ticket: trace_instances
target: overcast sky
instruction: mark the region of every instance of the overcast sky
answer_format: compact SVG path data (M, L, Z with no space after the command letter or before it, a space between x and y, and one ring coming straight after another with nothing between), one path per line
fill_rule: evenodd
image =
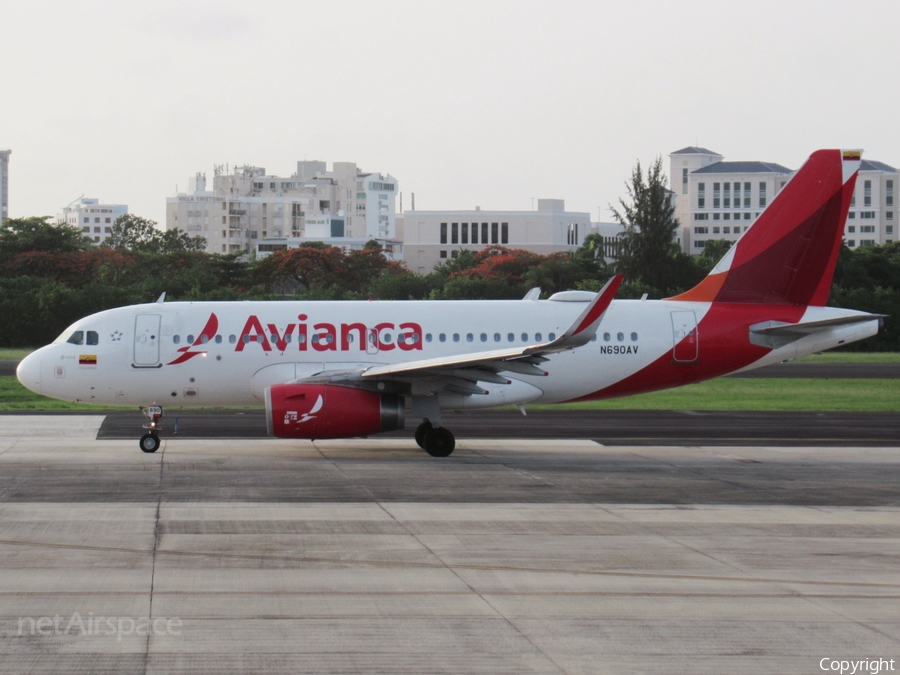
M900 166L900 136L897 132L900 4L894 0L860 2L763 0L747 3L708 0L599 2L595 0L313 1L150 1L0 0L2 77L0 81L0 149L10 149L10 216L53 215L80 195L128 205L131 212L164 223L166 200L198 170L212 176L213 164L255 165L281 176L295 172L297 159L356 162L362 170L390 173L399 180L406 210L413 191L418 209L532 209L532 198L563 198L568 208L606 220L636 159L644 163L673 151L696 143L736 160L765 160L796 168L819 147L862 147L869 158Z

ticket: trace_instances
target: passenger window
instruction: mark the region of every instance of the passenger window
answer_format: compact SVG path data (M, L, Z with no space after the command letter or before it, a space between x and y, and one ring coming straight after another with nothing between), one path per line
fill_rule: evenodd
M496 342L500 342L501 338L500 334L499 333L495 333L494 336L494 341Z
M526 333L522 333L521 337L523 342L528 342L528 334Z
M82 345L84 342L84 331L76 331L68 338L67 343L78 345Z
M605 342L609 342L611 338L610 335L610 333L606 332L605 331L603 335L603 339Z
M99 345L99 337L97 331L87 331L87 345Z
M391 343L392 339L392 335L389 333L384 333L382 341L387 344ZM331 336L329 334L329 340Z
M446 335L442 333L440 334L439 335L439 341L441 342L445 342L446 340Z
M474 338L473 334L472 333L468 333L466 336L467 343L468 342L473 342Z
M617 340L620 342L624 341L624 333L620 332L617 335Z
M289 334L284 337L284 341L288 344L290 344L292 340L292 336Z
M348 333L346 336L346 340L348 344L352 344L354 341L355 337L352 333ZM291 338L287 335L287 339Z
M631 339L634 343L635 342L638 340L638 335L636 332L632 332L631 335Z
M453 336L453 341L455 342L459 342L460 340L460 336L458 333L454 333Z
M204 334L204 335L201 336L201 343L203 344L207 344L209 340L208 336Z
M215 341L217 344L221 344L223 340L222 336L220 335L216 335L215 337Z
M555 333L550 332L548 336L549 340L552 341L556 339L556 337Z
M174 335L173 338L173 344L180 344L180 339L181 341L180 335Z
M247 335L245 335L244 334L243 339L244 344L249 344L249 343L251 340L251 336Z
M194 336L192 335L188 335L186 339L188 343L193 344L194 342Z
M432 342L432 334L428 333L425 336L425 341L429 343Z
M535 340L539 342L542 340L542 334L540 333L536 333L535 336Z
M483 333L480 334L480 339L482 342L486 342L487 340L487 334Z
M235 344L237 340L236 341L236 336L232 334L232 335L229 336L229 343L231 344Z
M515 338L515 336L513 333L509 333L508 336L508 341L510 342L514 342Z

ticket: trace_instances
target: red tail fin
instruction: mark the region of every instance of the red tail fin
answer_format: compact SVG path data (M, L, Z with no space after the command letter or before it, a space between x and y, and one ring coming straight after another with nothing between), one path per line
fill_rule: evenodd
M860 151L819 150L814 153L707 277L694 288L672 299L713 302L824 305L828 297L861 156Z

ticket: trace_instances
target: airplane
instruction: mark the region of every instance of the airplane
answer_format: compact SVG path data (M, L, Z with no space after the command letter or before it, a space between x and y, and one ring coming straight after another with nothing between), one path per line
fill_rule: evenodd
M163 406L265 406L268 433L278 438L323 439L365 436L404 428L406 416L416 421L415 440L430 456L445 457L453 452L456 438L442 423L442 411L525 405L605 399L665 389L781 362L876 335L884 316L826 306L861 157L860 151L816 150L704 280L683 294L661 300L614 300L622 276L614 276L599 293L566 290L540 301L538 288L519 301L352 301L164 302L150 303L105 310L75 322L52 343L28 355L17 368L17 378L30 390L53 398L103 405L140 405L149 419L138 445L147 454L158 450Z

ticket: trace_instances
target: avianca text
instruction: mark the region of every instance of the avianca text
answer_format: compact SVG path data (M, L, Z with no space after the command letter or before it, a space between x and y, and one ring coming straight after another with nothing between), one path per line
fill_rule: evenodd
M250 315L245 324L238 339L235 351L241 352L255 344L266 352L274 350L287 351L292 343L296 343L298 351L317 351L321 352L336 351L390 351L398 348L403 351L423 350L423 329L418 323L404 322L397 325L391 322L383 322L371 327L359 322L335 324L324 322L307 324L307 314L299 314L297 322L280 326L273 323L264 323L255 315Z

